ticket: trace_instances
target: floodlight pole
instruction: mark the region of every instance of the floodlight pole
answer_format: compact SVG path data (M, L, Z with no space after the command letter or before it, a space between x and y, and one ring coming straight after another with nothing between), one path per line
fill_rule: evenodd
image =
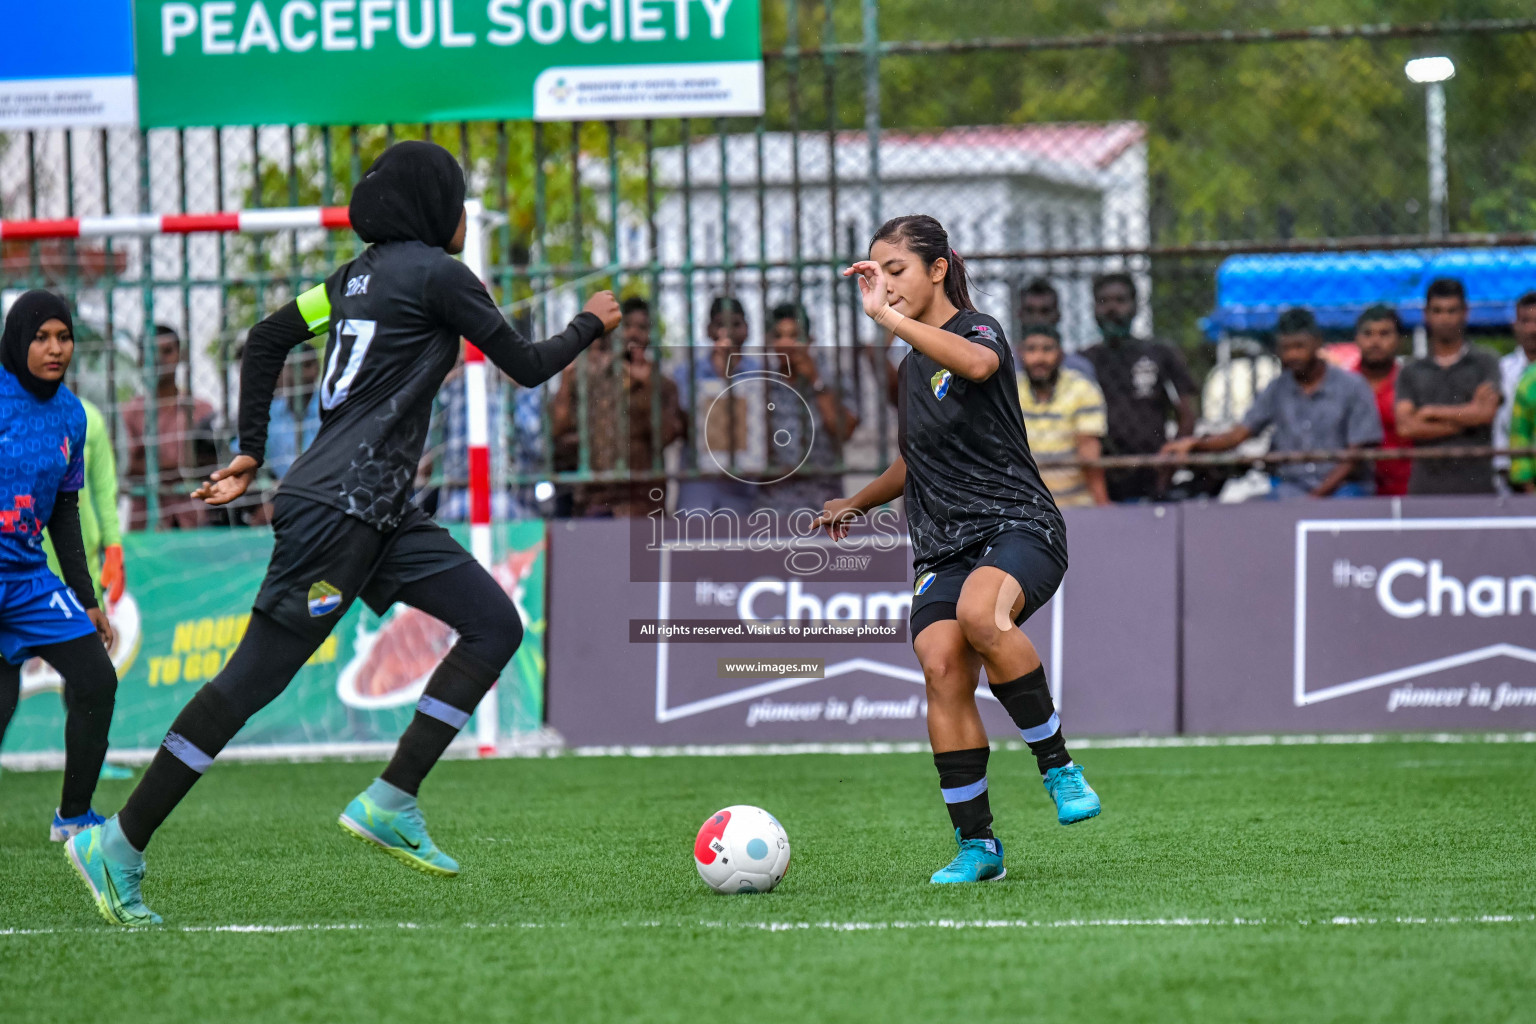
M1446 132L1446 103L1443 82L1435 81L1426 83L1426 110L1429 198L1429 232L1432 237L1444 237L1448 232L1447 203Z

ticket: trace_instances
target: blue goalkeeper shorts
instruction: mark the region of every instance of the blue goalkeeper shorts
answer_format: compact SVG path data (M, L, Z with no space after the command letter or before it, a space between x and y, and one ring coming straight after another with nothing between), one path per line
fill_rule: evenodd
M16 578L0 577L0 654L11 664L20 665L37 653L36 648L68 641L95 634L96 629L73 591L49 571L28 577Z

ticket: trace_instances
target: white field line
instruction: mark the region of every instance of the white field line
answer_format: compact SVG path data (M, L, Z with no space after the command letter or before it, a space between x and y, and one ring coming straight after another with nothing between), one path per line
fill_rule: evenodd
M1186 748L1342 745L1408 743L1463 744L1467 743L1536 744L1536 732L1484 733L1441 733L1374 733L1151 737L1070 738L1069 745L1075 749L1182 749ZM567 753L584 757L726 757L804 754L837 754L844 755L929 753L930 747L926 741L899 741L891 742L799 743L760 744L585 746L568 748ZM1020 740L993 741L994 750L1026 750L1028 745Z
M561 746L557 738L546 730L498 750L498 757L725 757L824 754L848 755L929 753L930 747L926 741L812 742L765 744ZM1362 733L1152 737L1081 737L1068 740L1072 749L1162 749L1422 743L1441 744L1536 744L1536 731L1516 732ZM387 760L396 747L394 743L363 743L272 746L231 746L220 753L220 762L289 762ZM0 754L0 769L20 772L62 770L63 752ZM136 766L147 765L155 753L155 748L112 749L112 762ZM466 737L449 746L447 758L473 758L477 756L474 738ZM1029 749L1022 740L1005 740L993 742L993 749L1019 751Z
M1104 918L1049 920L1007 919L946 919L879 921L642 921L584 925L567 922L470 922L459 925L421 924L409 922L367 924L353 923L330 924L169 926L108 932L105 928L0 928L0 937L37 937L80 934L282 934L312 932L455 931L502 929L513 930L557 928L598 929L693 929L697 928L773 932L827 931L838 932L861 932L903 930L1133 928L1324 927L1395 926L1440 926L1536 923L1536 914L1482 914L1459 916L1340 916L1298 919L1181 917L1169 918Z

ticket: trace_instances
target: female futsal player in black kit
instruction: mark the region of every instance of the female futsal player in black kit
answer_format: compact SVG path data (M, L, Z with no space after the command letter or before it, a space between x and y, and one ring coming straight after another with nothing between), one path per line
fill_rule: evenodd
M344 809L341 828L420 871L437 876L457 875L459 865L433 844L416 804L417 789L518 648L524 631L515 607L492 577L443 529L407 501L426 437L432 401L467 337L519 384L531 388L555 375L620 321L620 307L610 291L595 293L563 333L532 345L508 325L472 271L448 255L462 250L466 230L464 173L448 151L427 142L404 142L385 150L354 189L349 206L352 227L370 247L251 330L243 355L239 418L240 454L193 495L222 505L245 493L264 455L271 397L288 351L315 335L328 334L320 386L321 430L284 478L274 502L275 548L245 635L225 667L180 712L140 783L118 815L67 843L67 852L108 921L129 926L160 922L142 901L143 852L152 835L249 717L279 695L358 596L380 613L399 600L441 619L459 633L457 642L431 677L392 759L380 777Z
M898 429L900 456L888 470L853 497L827 502L821 520L835 539L846 535L850 518L904 495L916 576L910 623L914 648L925 674L929 733L940 784L960 849L953 861L931 877L934 883L991 881L1005 877L1002 843L992 834L987 791L988 741L975 700L979 668L985 667L989 686L1033 751L1062 825L1097 816L1100 801L1068 754L1041 660L1020 626L1058 589L1068 564L1063 520L1031 456L1023 423L1011 350L997 321L973 308L963 264L939 222L925 215L890 220L875 234L868 259L843 272L857 277L866 314L912 347L900 366Z

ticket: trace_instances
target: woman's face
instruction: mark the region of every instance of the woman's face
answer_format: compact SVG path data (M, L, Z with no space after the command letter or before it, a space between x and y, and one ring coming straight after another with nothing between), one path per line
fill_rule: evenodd
M52 318L40 325L29 347L26 367L36 377L46 382L55 383L62 381L73 357L74 341L70 329L60 319Z
M886 280L888 305L908 318L920 319L940 292L948 263L942 258L934 261L932 267L925 267L922 260L901 242L882 240L873 243L870 252L870 259L882 267Z

